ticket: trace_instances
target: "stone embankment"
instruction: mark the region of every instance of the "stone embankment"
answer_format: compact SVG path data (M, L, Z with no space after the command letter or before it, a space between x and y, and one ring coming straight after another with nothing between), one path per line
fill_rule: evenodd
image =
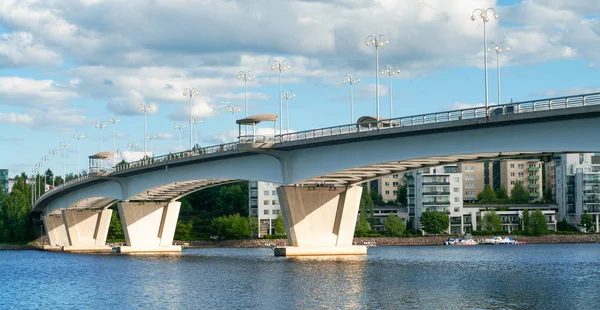
M37 249L35 246L31 245L14 245L0 244L0 250L32 250Z
M235 248L253 248L275 246L287 246L287 240L283 239L249 239L247 240L227 240L223 241L207 240L185 241L175 241L176 246L186 244L191 247L212 247ZM354 245L360 245L367 244L381 246L419 246L442 245L449 236L426 236L424 237L413 237L391 238L386 237L374 238L354 238ZM534 236L513 236L513 239L530 244L555 243L600 243L600 234L579 234L577 235L556 235ZM473 236L476 240L481 239L492 238L495 236Z

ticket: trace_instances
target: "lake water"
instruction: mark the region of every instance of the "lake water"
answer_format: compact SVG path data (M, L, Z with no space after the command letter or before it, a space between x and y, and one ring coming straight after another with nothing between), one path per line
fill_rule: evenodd
M186 249L179 257L165 257L72 254L36 251L0 251L0 309L243 309L247 308L266 309L577 309L598 309L600 305L600 244L552 244L546 245L491 246L373 247L365 257L313 258L298 259L274 258L271 249Z

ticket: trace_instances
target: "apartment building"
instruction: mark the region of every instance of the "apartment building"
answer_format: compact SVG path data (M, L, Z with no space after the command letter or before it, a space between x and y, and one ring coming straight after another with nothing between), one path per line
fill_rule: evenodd
M419 219L422 213L426 211L435 212L445 212L451 217L462 217L463 197L463 184L462 174L458 170L458 166L453 165L449 166L441 166L414 171L407 173L406 177L407 187L407 200L409 217L412 221L414 230L420 227ZM460 231L450 231L453 233L460 233Z
M552 160L544 163L544 175L545 173L544 182L544 190L550 189L552 193L552 195L554 202L556 199L555 197L556 193L555 171L556 169L555 164L556 164L554 160Z
M493 166L491 161L483 161L479 162L467 162L458 164L458 171L462 173L463 181L463 185L462 189L464 202L471 203L476 202L478 193L482 192L485 185L489 185L493 187Z
M555 181L556 201L559 207L559 220L566 218L569 223L577 227L580 222L581 214L588 213L594 217L595 231L600 231L599 216L600 218L600 156L590 153L581 153L579 154L567 154L555 155L553 159L555 163Z
M474 230L480 230L481 220L489 211L498 208L507 209L504 211L494 211L500 216L501 222L501 230L510 233L521 229L519 226L524 210L528 210L530 213L537 209L539 209L545 217L548 224L548 229L554 232L557 228L557 213L558 205L540 205L536 204L524 205L484 205L470 204L463 207L463 214L462 223L459 223L456 219L453 223L451 220L451 226L462 227L464 233L470 232Z
M399 186L404 185L404 173L399 173L390 175L380 178L376 180L377 184L377 192L382 198L383 202L395 202L397 198L398 190Z
M530 197L530 202L542 200L543 196L542 175L542 169L543 163L537 159L526 159L514 160L501 160L499 163L499 170L500 180L499 187L505 188L509 197L516 182L520 181L521 183L529 193Z
M268 234L274 234L274 231L272 223L281 212L278 195L276 189L282 184L254 181L249 181L249 215L252 220L258 223L258 238Z

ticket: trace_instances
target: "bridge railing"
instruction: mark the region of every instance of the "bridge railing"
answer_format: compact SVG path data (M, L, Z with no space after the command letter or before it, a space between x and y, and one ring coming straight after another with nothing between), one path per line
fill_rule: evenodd
M358 124L349 124L290 133L287 133L277 137L279 142L295 141L358 132L374 130L383 130L398 127L405 127L470 119L474 119L490 117L501 115L533 112L549 110L569 108L600 104L600 93L591 93L589 94L568 96L529 101L509 103L500 105L494 105L488 106L487 112L485 107L478 107L449 111L388 119L375 120Z
M47 191L35 200L37 201L47 196L54 190L59 189L66 186L83 181L91 178L91 176L89 175L85 175L68 181L63 183L63 184L53 187L51 190Z

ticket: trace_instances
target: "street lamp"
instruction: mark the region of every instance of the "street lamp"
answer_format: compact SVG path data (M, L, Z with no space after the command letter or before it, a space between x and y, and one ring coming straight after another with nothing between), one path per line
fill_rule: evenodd
M378 59L379 51L378 51L380 46L387 45L388 41L385 35L379 34L373 34L368 36L365 42L367 46L374 45L376 50L376 76L375 74L376 80L376 107L377 127L379 127L379 120L380 116L379 107L379 63Z
M77 133L76 132L73 136L73 138L77 140L77 175L81 174L80 173L80 159L79 161L80 155L80 151L79 153L80 147L80 140L84 138L84 135Z
M353 110L353 84L359 83L360 82L360 78L355 74L348 74L343 78L342 83L344 84L348 83L350 86L350 100L351 116L351 120L350 124L354 123Z
M66 171L65 167L66 157L66 148L70 146L68 142L64 141L59 143L59 147L63 148L63 184L66 183Z
M116 165L115 161L116 151L116 124L120 122L120 119L115 116L112 116L108 118L108 123L112 123L113 127L113 165Z
M287 127L286 132L289 133L289 100L293 98L295 98L295 94L293 92L287 91L282 94L282 95L286 100L286 125Z
M133 151L135 151L135 150L138 146L139 145L135 142L131 141L132 142L128 142L127 146Z
M146 132L146 119L147 113L153 110L153 109L150 105L143 103L141 103L138 108L138 109L144 113L144 157L146 157L146 140L145 138L147 133Z
M192 122L194 126L195 132L195 146L198 146L198 134L197 125L201 124L204 121L198 118L194 118Z
M389 87L390 107L390 117L388 118L392 119L393 117L393 105L392 84L392 79L391 81L392 76L400 73L400 69L396 66L388 65L381 71L381 75L386 75L387 73L389 80Z
M247 91L247 84L249 80L255 79L255 74L254 76L251 70L243 71L243 70L238 72L237 78L238 80L243 79L244 81L244 91L245 89L244 96L244 103L245 101L244 110L245 112L244 117L248 117L248 112ZM246 130L246 136L247 134L247 128Z
M53 175L52 184L53 188L55 186L56 172L56 165L57 159L53 160ZM49 154L53 156L53 157L58 154L59 154L59 150L57 149L51 149L49 152Z
M103 129L107 127L106 123L105 123L102 121L97 121L95 125L95 129L96 128L100 129L100 152L102 152L102 135Z
M186 126L185 124L176 124L174 127L174 129L178 130L179 134L179 152L182 152L181 137L181 130L187 127Z
M36 179L40 181L37 182L37 194L38 200L42 193L41 194L40 184L38 183L41 183L40 170L41 166L42 168L42 163L40 162L36 162Z
M47 183L47 173L46 175L47 167L47 163L49 159L50 158L46 155L44 155L41 158L41 162L42 160L44 168L43 172L44 178L44 190L45 192L45 187Z
M193 148L192 126L193 122L192 105L192 97L194 96L198 96L198 91L194 88L186 88L184 91L183 95L189 97L190 103L190 150ZM181 145L180 148L181 150Z
M32 169L32 173L34 176L34 183L32 189L33 200L36 201L37 201L38 184L38 177L37 162Z
M487 45L494 45L493 49L496 53L497 57L496 56L497 70L498 96L498 100L497 104L501 104L501 100L500 79L500 71L499 60L499 56L503 51L507 52L511 49L506 42L502 41L500 42L491 42ZM487 50L488 54L491 51L489 47L488 46Z
M282 94L282 73L287 70L291 69L291 67L287 60L283 60L279 61L274 61L272 64L271 69L274 70L278 70L279 72L279 93L280 109L279 118L280 136L282 133L282 111L283 107L282 100L283 99Z
M225 111L232 114L232 142L235 142L235 118L234 114L241 111L241 109L229 105ZM280 124L281 126L281 123Z
M485 96L486 118L488 115L488 86L487 63L487 54L486 49L487 51L486 28L486 23L490 21L490 19L488 16L488 12L493 12L494 19L498 19L499 16L494 8L489 8L485 9L481 8L477 8L472 13L471 20L476 21L479 17L483 22L483 44L484 64L485 86Z
M154 156L153 153L152 140L155 140L157 137L157 135L150 133L146 135L146 139L150 141L150 154L151 152L152 156Z

